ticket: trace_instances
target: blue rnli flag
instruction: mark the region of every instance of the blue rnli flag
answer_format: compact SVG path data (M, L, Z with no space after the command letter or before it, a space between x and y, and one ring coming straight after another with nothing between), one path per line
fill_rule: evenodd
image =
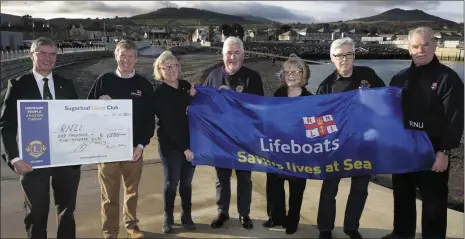
M218 90L213 88L197 86L197 94L188 109L191 149L194 153L193 164L198 165L208 165L223 168L275 173L313 179L323 179L335 177L347 177L371 174L386 174L401 173L431 169L434 159L433 148L425 132L404 129L401 106L401 88L389 87L369 89L361 89L348 92L302 97L265 97L241 93L230 90Z

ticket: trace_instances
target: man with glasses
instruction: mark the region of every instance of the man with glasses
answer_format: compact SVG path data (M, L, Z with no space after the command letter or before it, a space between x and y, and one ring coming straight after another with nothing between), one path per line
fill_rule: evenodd
M355 57L355 44L351 38L343 38L334 41L331 46L330 51L330 57L336 68L336 70L325 79L319 86L317 90L317 94L327 94L355 90L361 88L385 87L385 84L371 68L363 66L354 66L353 61ZM368 194L368 186L370 179L370 175L351 177L351 186L346 208L344 220L344 232L351 238L363 238L358 231L359 227L359 223ZM323 182L320 194L320 198L317 222L320 233L320 238L331 238L336 214L336 197L339 183L342 178L327 178Z
M135 72L135 65L137 62L137 48L134 42L127 40L122 40L116 45L115 52L115 57L117 64L117 69L113 71L105 73L98 77L88 95L88 99L127 99L132 101L133 107L133 157L127 161L103 163L98 164L98 177L101 188L101 200L102 230L105 239L116 238L119 232L119 200L121 179L123 180L124 192L124 205L123 210L125 227L131 238L143 238L144 234L140 229L138 225L138 219L136 213L138 197L138 188L141 177L143 164L142 155L145 146L149 144L155 129L155 117L153 116L152 105L153 95L154 89L150 82L144 77Z
M204 86L209 86L219 88L226 88L245 93L263 96L264 92L262 80L260 74L253 70L243 66L244 54L244 49L242 41L236 37L228 37L223 44L223 58L224 66L219 67L211 72L207 78L203 83ZM216 189L216 196L219 213L211 223L211 228L220 228L229 218L229 208L231 193L230 179L232 174L232 169L216 167L217 176ZM235 170L237 178L237 204L239 214L239 218L244 229L249 229L253 228L253 223L249 216L252 193L252 188L251 171Z
M34 100L79 99L72 81L64 78L52 72L56 64L57 52L57 47L54 41L48 38L41 37L32 42L29 54L33 65L31 72L9 81L7 91L1 113L0 120L0 128L2 140L2 158L15 172L21 175L20 181L25 197L25 226L27 238L47 238L47 227L50 199L50 180L54 193L54 200L57 211L57 238L76 239L76 228L74 214L77 192L81 174L80 165L36 169L32 170L31 165L19 158L19 150L17 140L18 127L17 100Z

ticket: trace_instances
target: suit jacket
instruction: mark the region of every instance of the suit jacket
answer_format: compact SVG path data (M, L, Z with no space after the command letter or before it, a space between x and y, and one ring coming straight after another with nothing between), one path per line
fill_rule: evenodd
M41 100L42 98L36 81L31 70L30 72L15 79L9 80L7 90L1 112L0 119L0 126L2 157L4 161L8 164L8 166L14 170L14 168L11 164L11 160L19 156L19 153L17 137L18 129L17 104L17 100L27 99L28 100ZM55 92L55 99L78 99L77 93L72 81L53 73L53 80Z

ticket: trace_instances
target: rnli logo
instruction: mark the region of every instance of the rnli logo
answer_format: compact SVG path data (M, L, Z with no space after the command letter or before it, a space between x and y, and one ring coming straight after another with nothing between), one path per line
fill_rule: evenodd
M421 129L423 129L424 125L424 123L422 122L409 121L410 128L411 127Z
M40 141L36 140L31 142L30 142L26 149L26 152L33 157L37 158L39 157L45 152L46 148L44 144Z
M306 130L306 136L309 138L314 138L320 136L324 136L331 133L338 131L336 124L332 116L333 115L324 115L326 116L312 117L303 117L304 125L304 126Z

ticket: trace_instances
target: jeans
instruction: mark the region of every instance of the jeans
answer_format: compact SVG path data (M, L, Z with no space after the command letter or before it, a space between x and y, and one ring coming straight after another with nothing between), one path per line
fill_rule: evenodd
M177 187L179 183L179 193L181 198L182 216L182 220L191 220L191 209L192 205L191 201L192 195L192 181L195 170L195 166L186 160L185 155L182 153L172 149L165 149L160 146L159 150L162 161L164 176L164 200L165 222L171 225L174 223L173 213Z

